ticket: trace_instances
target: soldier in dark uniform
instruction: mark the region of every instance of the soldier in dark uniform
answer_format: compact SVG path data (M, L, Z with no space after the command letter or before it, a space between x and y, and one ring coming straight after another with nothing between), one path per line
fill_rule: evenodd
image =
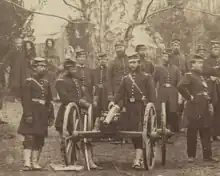
M185 59L185 57L180 51L180 38L176 37L173 37L172 42L172 56L170 60L170 63L176 66L180 69L182 75L184 75L184 73L186 73L188 65L188 64Z
M24 136L24 140L23 144L24 148L24 159L25 161L23 170L40 169L42 168L38 163L41 151L44 144L44 139L48 134L48 126L52 126L54 121L54 117L53 106L51 102L52 100L52 96L50 87L48 81L44 79L46 68L46 62L44 58L35 58L33 62L33 67L34 73L33 77L27 78L24 84L24 88L22 97L22 101L23 113L18 130L18 133Z
M147 73L152 75L154 71L154 66L148 59L147 61L146 54L146 46L141 44L136 46L136 51L138 54L140 58L141 66L141 70Z
M220 140L220 132L219 128L220 122L220 113L219 109L220 99L220 86L219 82L220 72L220 42L218 41L211 41L211 52L207 59L204 62L203 73L208 85L210 95L212 99L212 101L214 108L214 123L212 131L213 133L213 140Z
M111 101L112 101L113 97L119 88L123 76L127 75L129 71L128 60L127 56L125 52L126 46L125 42L120 40L115 43L116 58L115 59L110 61L108 67L107 75L108 77L108 100ZM123 123L123 117L125 114L125 108L122 109L120 121L119 123ZM119 139L114 139L114 143L116 144L121 143L117 140ZM127 101L125 100L121 100L120 105L123 106L123 101Z
M143 121L145 106L148 102L155 102L156 92L155 94L155 89L152 77L151 75L140 71L140 60L136 53L135 53L129 55L129 63L130 73L124 77L123 78L121 82L120 86L117 92L114 97L113 102L121 108L123 107L121 105L120 107L120 102L125 96L127 101L125 102L126 112L126 123L123 124L125 129L125 130L134 131L142 131L143 125ZM143 155L142 144L142 139L140 138L133 138L132 141L136 152L136 156L134 162L133 167L137 169L142 168L142 159Z
M76 50L76 55L77 69L77 73L81 81L81 84L84 91L87 95L88 101L92 103L93 97L93 73L91 69L86 65L87 59L86 53L83 49L80 49Z
M155 83L158 86L157 91L157 108L158 114L161 114L161 103L164 102L166 103L167 119L168 128L170 128L170 130L174 132L178 132L179 130L179 118L177 113L178 111L178 100L179 96L176 87L180 79L181 75L179 68L178 68L170 62L171 53L170 49L165 49L162 56L162 60L163 64L155 67L154 77Z
M208 50L206 50L204 45L202 44L200 44L197 46L196 53L204 57L205 60L206 58L206 51Z
M107 111L108 109L108 103L107 80L107 54L105 53L99 53L99 59L98 57L99 62L99 66L94 70L93 77L95 89L93 100L93 104L95 105L95 112L96 122L94 128L94 129L98 130L99 126L99 119L101 116L102 112Z
M210 138L211 138L211 134L212 118L213 108L209 94L207 84L204 79L202 75L203 75L202 71L203 63L204 58L199 55L194 55L191 62L192 66L191 68L191 72L186 73L179 83L177 87L182 96L187 100L185 112L186 117L188 122L187 128L187 146L188 162L194 162L196 155L197 137L197 133L199 132L203 150L203 159L206 161L218 161L218 159L212 157L212 152Z
M62 130L65 110L65 108L68 104L72 102L76 103L79 107L82 114L82 110L87 111L91 104L86 96L88 95L84 93L82 84L81 80L78 76L77 72L76 61L68 59L64 62L64 71L63 75L59 78L57 79L56 83L56 87L58 94L60 98L61 104L60 108L59 108L55 124L56 129L59 133L61 138L62 137L63 129ZM94 162L92 158L92 148L91 143L87 143L88 152L89 158L89 164L91 169L97 169L99 168ZM67 129L71 136L72 128L71 119L70 121L69 119Z

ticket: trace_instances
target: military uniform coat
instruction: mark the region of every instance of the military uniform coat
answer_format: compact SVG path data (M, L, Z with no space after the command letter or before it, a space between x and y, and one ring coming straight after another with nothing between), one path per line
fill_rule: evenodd
M107 66L100 66L94 70L93 75L94 84L95 88L94 97L97 97L97 101L98 105L97 110L98 111L97 113L101 111L106 111L108 106L108 101L107 96L108 98L107 85Z
M132 78L133 78L140 89L139 91L135 85L134 85L129 76L129 75L125 76L122 80L119 88L117 92L114 97L114 100L115 104L119 104L120 100L122 100L125 96L127 101L125 102L126 112L125 118L124 122L125 130L140 131L142 131L145 106L145 105L142 99L143 96L145 96L148 102L155 102L156 92L155 94L155 89L152 77L148 74L147 74L143 72L138 72L131 74Z
M55 123L55 128L56 126L57 131L62 131L63 121L65 110L66 107L69 103L74 102L79 106L79 100L82 99L86 99L83 92L82 88L81 81L78 77L72 77L66 74L65 74L56 80L56 87L58 94L60 98L61 104L58 111L57 116ZM72 125L68 126L71 127L71 126ZM70 122L69 124L71 124Z
M93 91L93 85L94 87L93 78L93 71L89 68L85 66L83 66L77 65L77 74L81 81L81 83L80 83L82 86L83 90L87 97L90 103L91 101L92 103Z
M140 59L141 65L141 71L143 71L144 72L152 75L154 71L154 65L149 61L144 58L142 58Z
M188 67L188 63L187 63L185 58L183 54L179 53L181 54L174 54L174 52L171 56L170 63L174 65L180 69L182 75L183 75L187 72L189 68Z
M169 112L177 112L178 110L178 92L176 88L177 85L180 80L181 74L180 70L174 65L170 64L172 65L168 65L168 67L162 66L156 66L155 69L154 76L155 84L159 85L158 86L157 91L157 97L156 106L159 111L161 110L161 103L164 102L168 104L168 108Z
M203 127L210 127L212 123L212 118L210 115L208 106L211 101L210 97L208 94L208 86L205 80L202 76L202 74L194 71L188 73L186 73L184 77L181 80L178 85L178 89L180 93L187 101L185 109L185 115L187 118L188 123L188 127L192 126ZM192 95L194 98L192 101L190 100Z
M47 136L48 134L48 124L50 120L55 118L54 117L53 106L51 102L52 100L52 96L50 86L47 80L43 79L40 79L36 77L31 77L33 78L27 78L24 84L24 90L22 96L22 101L23 113L18 130L18 133L24 135L32 135ZM31 124L26 123L26 118L30 116L34 117L33 118L33 123ZM42 100L42 102L36 102L35 99Z
M112 61L109 63L108 68L108 89L109 95L113 95L118 91L122 78L128 74L129 70L128 60L127 56L123 58L116 58Z

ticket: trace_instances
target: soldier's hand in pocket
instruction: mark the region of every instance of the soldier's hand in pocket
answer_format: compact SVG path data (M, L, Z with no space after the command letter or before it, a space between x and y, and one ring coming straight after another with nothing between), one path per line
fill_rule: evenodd
M26 123L31 124L33 123L33 117L32 116L28 116L27 118L26 116Z

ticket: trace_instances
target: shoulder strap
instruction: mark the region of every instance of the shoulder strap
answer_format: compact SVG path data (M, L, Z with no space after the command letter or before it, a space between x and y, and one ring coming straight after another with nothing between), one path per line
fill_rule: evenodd
M129 76L128 76L132 82L133 84L137 89L142 96L144 96L143 92L141 90L135 81L132 77L130 73Z
M35 82L43 91L44 89L43 87L36 79L32 78L28 78L27 80Z

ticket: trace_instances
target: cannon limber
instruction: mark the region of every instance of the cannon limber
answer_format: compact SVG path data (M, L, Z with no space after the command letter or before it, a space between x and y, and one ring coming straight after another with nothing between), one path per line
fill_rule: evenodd
M109 112L104 112L102 117L100 119L100 130L98 131L93 130L94 122L92 115L92 106L89 107L89 110L81 114L78 107L75 103L69 103L66 108L64 117L63 128L63 144L64 148L63 153L64 160L66 165L74 165L78 161L80 153L80 146L83 142L85 144L92 139L115 138L113 137L122 138L127 138L142 137L143 141L144 165L146 170L150 170L154 168L155 163L156 151L156 145L159 144L162 155L162 164L165 165L166 159L166 149L167 139L173 135L166 127L166 116L165 103L162 103L162 115L161 121L159 127L158 126L155 107L153 103L148 103L146 106L143 121L143 126L142 131L122 131L116 130L115 126L117 122L120 117L120 108L116 105L111 108ZM83 147L86 166L88 170L90 170L88 160L88 152L86 147Z

